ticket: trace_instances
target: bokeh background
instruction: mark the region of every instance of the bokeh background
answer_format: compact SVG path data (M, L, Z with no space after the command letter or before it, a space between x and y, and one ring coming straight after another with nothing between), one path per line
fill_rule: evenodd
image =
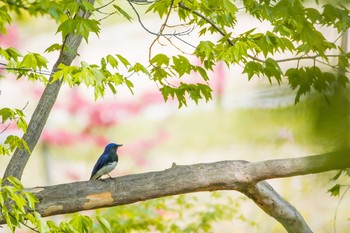
M22 181L25 187L50 185L78 181L88 180L95 162L108 142L117 142L125 145L119 149L119 165L110 175L115 176L167 169L172 163L183 164L206 163L223 160L238 160L257 161L304 156L330 151L341 141L347 142L349 129L348 109L349 105L346 95L330 97L331 102L336 104L328 104L323 97L312 93L294 106L295 94L285 82L271 84L264 77L256 77L249 81L242 73L243 68L238 66L227 68L225 64L218 63L211 75L210 84L213 90L213 100L207 103L200 101L198 105L188 100L188 105L179 109L176 100L169 100L165 102L156 85L146 77L133 76L129 79L135 84L134 95L124 86L117 86L117 96L107 92L104 99L94 100L93 90L82 87L71 88L63 86L40 140L34 151L25 170ZM335 217L338 232L347 232L350 228L349 195L348 193L337 208L340 198L333 197L326 191L334 185L329 179L337 172L328 172L322 174L271 180L268 181L280 194L300 211L314 232L333 232ZM109 54L121 54L131 61L147 64L149 47L155 37L145 32L137 21L128 22L115 15L101 22L101 31L99 36L90 36L88 45L83 41L74 64L79 65L81 60L90 63L99 63L100 58ZM27 51L42 53L52 44L60 42L60 36L55 34L55 25L47 19L33 19L23 14L8 30L8 35L0 35L0 47L17 47L23 54ZM216 223L214 232L284 232L283 228L272 218L267 215L252 202L237 192L225 191L220 194L231 198L238 213L234 218ZM18 80L2 71L4 76L0 81L0 107L7 107L23 109L28 121L44 89L44 84L22 78ZM242 13L235 32L240 33L254 27L259 31L267 30L268 26L248 18ZM20 134L14 125L0 125L0 141L4 140L8 134ZM158 19L145 15L143 22L150 30L157 31L161 25ZM179 51L165 43L156 45L153 53L162 52L170 55ZM184 196L190 199L196 196L206 204L211 201L212 196L207 193ZM4 172L10 157L0 157L0 176ZM45 54L52 67L59 54L54 52ZM198 41L194 33L182 39L194 44ZM178 42L180 47L185 51L191 52L191 47ZM200 78L193 74L187 80L198 83ZM336 34L325 32L327 36L336 38ZM50 218L59 222L60 217ZM200 62L192 58L193 63ZM0 228L0 233L7 230ZM196 208L202 208L199 203ZM294 65L290 63L285 67Z

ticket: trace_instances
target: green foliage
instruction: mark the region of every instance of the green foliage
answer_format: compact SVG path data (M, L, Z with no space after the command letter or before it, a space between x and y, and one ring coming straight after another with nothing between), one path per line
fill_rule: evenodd
M6 25L12 22L12 19L9 13L9 11L7 7L4 3L0 3L0 32L4 34L6 33Z
M229 197L219 192L200 196L191 194L189 195L180 195L176 197L170 197L157 199L139 203L101 210L97 211L98 219L103 217L103 225L99 219L99 224L96 224L93 229L96 232L150 232L213 232L215 223L225 221L233 221L233 219L237 219L245 221L237 211L240 206L239 200L233 200ZM255 223L248 222L250 225Z
M113 5L113 6L117 11L117 13L121 15L127 19L128 21L132 21L132 17L120 7L117 5Z
M5 107L0 109L1 124L8 124L8 125L12 122L16 123L17 128L21 130L25 133L27 129L27 123L25 119L25 116L22 110L18 109L13 109L7 108ZM19 137L15 135L8 135L2 145L0 145L0 155L8 155L12 152L17 148L21 149L24 148L29 151L30 150L27 144L24 140ZM5 129L2 133L7 129L5 127Z
M58 66L59 70L53 74L52 78L52 82L61 79L71 87L77 85L85 84L88 87L94 87L95 99L99 97L103 97L105 93L105 88L109 87L111 91L115 94L117 93L116 86L124 84L128 87L131 92L133 92L133 83L127 78L135 73L142 73L146 75L150 75L144 66L139 63L131 64L127 59L117 53L115 56L111 55L107 55L106 58L101 58L101 65L94 64L90 65L82 60L80 66L68 66L61 64ZM127 75L123 75L121 71L122 69L126 69ZM118 67L121 63L124 67Z
M199 100L200 99L204 98L207 102L208 101L212 98L211 93L212 91L208 85L203 84L199 83L195 84L190 84L182 83L182 81L178 87L173 87L164 85L160 90L161 91L164 98L166 100L170 97L174 100L175 96L179 103L179 109L183 105L187 105L186 97L186 93L190 96L192 100L194 100L197 105Z
M49 229L45 232L52 233L87 233L91 232L92 228L92 220L89 216L79 215L81 214L76 214L67 222L61 222L59 226L55 223L51 221L47 221L46 224L48 228Z
M28 220L32 225L34 225L41 233L43 229L43 225L39 216L35 211L35 205L38 201L36 197L32 194L23 190L23 187L19 180L13 177L11 177L4 180L0 179L0 202L1 218L6 220L7 225L13 233L22 223L26 225Z
M340 196L340 192L342 188L346 188L346 189L345 193L349 188L350 186L348 185L339 184L345 179L347 182L350 176L350 169L344 169L339 171L338 171L335 176L331 178L331 181L335 182L335 181L339 182L332 187L327 191L331 194L331 196L339 197Z
M340 184L337 184L335 185L327 191L330 193L331 193L332 196L337 196L338 198L340 191L340 186L341 188Z
M172 84L173 78L189 77L198 71L206 85L209 78L207 71L212 71L217 61L224 61L228 66L240 64L243 68L243 73L247 74L249 79L257 76L266 77L271 84L274 80L279 84L286 79L292 89L296 91L295 103L299 101L302 96L314 90L327 95L331 87L337 84L347 85L348 79L343 75L336 76L329 68L342 69L347 74L349 67L350 54L342 51L334 41L328 41L318 28L326 28L340 34L349 28L350 23L349 10L341 5L326 3L307 7L303 1L299 0L264 1L248 0L242 1L245 12L252 17L270 24L271 29L264 32L256 32L254 27L241 34L234 33L234 29L237 24L238 3L227 0L214 1L210 0L197 1L162 0L149 3L146 13L155 13L160 18L165 20L162 28L167 27L166 21L177 14L178 19L185 25L197 27L199 39L191 56L201 61L201 66L194 65L190 56L178 55L170 56L164 53L156 54L150 57L149 64L133 63L119 55L101 58L101 66L81 62L81 67L72 66L68 67L60 66L60 70L54 75L54 80L61 79L71 86L84 84L95 89L95 98L103 97L107 86L116 95L116 86L123 84L132 91L133 83L127 78L133 74L138 73L151 78L157 85L162 92L165 100L176 95L180 107L186 104L188 98L194 100L197 104L199 99L209 100L211 96L210 89L188 82L182 81L180 85ZM66 50L71 50L63 44L66 36L71 33L81 35L87 43L91 33L99 35L100 31L100 20L94 19L94 15L100 8L96 11L94 6L86 0L80 2L72 0L50 1L46 0L28 1L7 1L0 6L0 30L5 32L5 24L11 23L10 9L19 14L26 10L31 16L47 15L57 21L57 33L62 34L62 44L53 44L45 51ZM37 80L46 83L48 79L40 72L43 68L47 69L47 62L44 57L36 53L27 53L20 62L21 55L16 49L0 49L0 55L8 61L7 67L9 71L21 77L26 76L33 80ZM121 3L112 7L116 13L121 15L131 22L132 18ZM209 34L215 34L220 36L219 41L200 39ZM79 16L78 11L94 14L92 18L86 19ZM277 60L276 56L284 53L292 54L289 58ZM293 65L286 68L281 68L280 62L294 62ZM119 67L119 61L127 69L115 72ZM313 64L301 65L303 60L310 60ZM331 57L338 57L336 65ZM162 30L156 40L162 37ZM168 17L169 12L177 13Z
M13 177L10 177L4 180L0 179L0 219L5 220L8 228L13 232L20 228L25 227L37 232L56 233L87 233L92 232L93 226L93 220L88 216L76 214L68 221L63 221L58 225L54 222L49 220L45 222L41 217L39 213L36 212L35 206L39 201L33 194L24 190L23 186L19 180ZM104 229L104 232L111 232L109 224L103 217L97 217L100 227Z
M90 32L91 32L95 33L98 37L100 31L99 24L100 24L97 20L89 19L85 19L81 17L77 16L77 17L70 19L70 18L66 20L60 24L57 30L57 33L61 32L63 40L70 33L76 33L77 35L81 35L85 40L88 44L88 40Z

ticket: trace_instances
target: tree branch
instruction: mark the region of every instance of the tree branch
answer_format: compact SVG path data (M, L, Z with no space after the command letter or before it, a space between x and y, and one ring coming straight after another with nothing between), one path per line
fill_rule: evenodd
M51 82L51 77L50 80L44 91L34 112L28 126L26 135L24 134L23 138L27 143L31 152L33 150L38 140L45 125L51 110L55 102L60 89L62 84L62 80L58 80L54 82ZM58 69L58 65L61 64L70 65L76 56L78 48L83 38L79 35L69 33L66 38L59 57L52 69L52 73L55 73ZM25 167L30 157L30 153L25 149L21 149L17 148L14 153L5 171L4 178L11 176L13 176L20 180L22 176ZM79 11L79 16L83 18L90 18L90 13L88 12ZM95 0L88 0L93 5Z
M192 13L193 14L201 18L211 25L218 33L224 37L226 37L227 33L213 22L212 20L201 13L186 6L185 6L183 2L179 2L178 5L181 8ZM288 58L284 59L280 59L274 60L279 63L293 61L297 61L309 59L312 60L319 57L325 57L329 58L334 57L341 57L345 55L329 54L331 55L323 55L316 54L318 55L310 56L303 56ZM249 54L247 54L248 57L253 60L261 63L265 63L265 60ZM228 37L226 40L227 42L230 46L234 46L235 45L233 41Z
M263 181L255 185L247 186L245 190L240 192L242 192L251 199L263 210L272 217L282 224L286 230L290 233L313 233L301 215L291 204L286 201L265 181Z
M339 150L327 153L316 155L304 157L288 159L270 160L246 164L244 169L246 173L245 178L248 183L257 182L268 179L288 177L310 174L326 172L326 171L344 169L350 167L350 148L344 148Z
M332 170L350 168L350 147L339 151L305 157L262 161L253 163L239 160L197 164L184 166L175 165L163 171L143 173L109 179L92 181L86 181L42 187L25 189L35 194L39 200L36 209L42 216L47 216L70 213L85 210L122 205L167 196L196 192L222 190L236 190L246 195L268 214L272 216L284 226L288 232L311 232L304 220L297 210L280 196L265 182L259 182L266 179L278 178L318 173ZM0 223L5 222L0 219Z

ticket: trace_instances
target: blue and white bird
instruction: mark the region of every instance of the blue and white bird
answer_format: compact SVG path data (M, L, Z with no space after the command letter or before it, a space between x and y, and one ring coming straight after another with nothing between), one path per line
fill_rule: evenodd
M99 158L96 163L91 174L90 180L96 180L100 178L102 176L107 174L110 178L109 173L117 166L118 160L117 149L122 146L122 144L110 143L105 147L103 154L99 157Z

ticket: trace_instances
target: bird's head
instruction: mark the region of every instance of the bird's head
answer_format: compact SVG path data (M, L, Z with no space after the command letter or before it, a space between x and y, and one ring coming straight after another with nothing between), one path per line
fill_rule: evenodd
M117 148L122 146L122 144L113 143L109 143L105 148L104 153L109 152L112 150L112 151L116 152Z

